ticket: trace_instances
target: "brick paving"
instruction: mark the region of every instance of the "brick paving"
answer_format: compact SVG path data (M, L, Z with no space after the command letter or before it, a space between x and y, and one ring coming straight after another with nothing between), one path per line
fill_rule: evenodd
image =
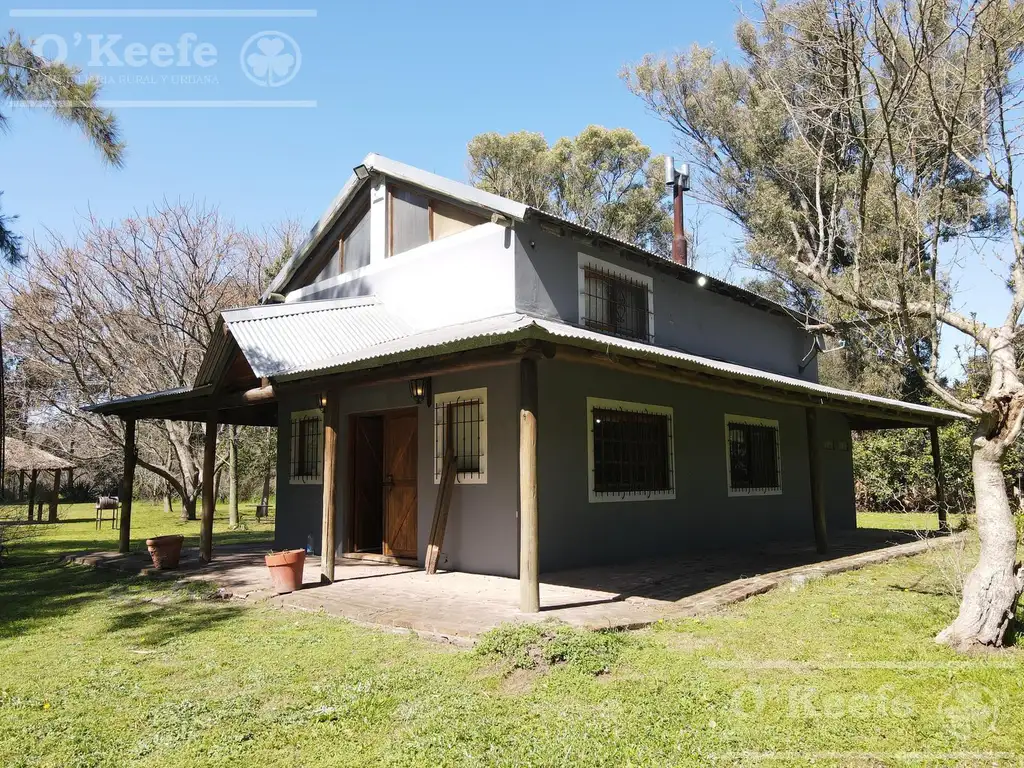
M861 530L833 538L829 554L820 557L811 546L776 546L755 552L733 552L658 558L620 565L571 570L542 574L540 614L522 614L518 610L519 583L516 579L446 571L431 577L415 568L348 559L338 559L334 584L319 584L319 557L306 558L303 589L289 595L273 596L263 558L266 546L216 546L212 563L202 564L195 550L185 550L179 570L171 572L154 572L144 551L124 555L108 552L80 553L64 557L67 561L166 578L212 581L226 597L262 601L275 606L306 611L320 611L359 623L466 644L483 632L505 622L557 619L580 627L630 629L646 626L663 619L702 615L784 584L800 585L815 578L915 554L952 542L952 536L920 540L899 532Z

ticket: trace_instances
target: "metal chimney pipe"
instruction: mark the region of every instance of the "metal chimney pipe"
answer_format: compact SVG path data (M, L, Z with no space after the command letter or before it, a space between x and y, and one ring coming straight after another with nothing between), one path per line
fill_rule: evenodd
M683 222L683 192L682 185L677 181L673 186L673 231L672 260L676 263L684 266L688 265L688 251Z
M683 210L683 193L690 188L689 164L682 164L679 170L675 169L674 159L667 155L665 159L665 184L672 190L673 200L673 234L672 257L673 261L684 266L688 265L688 245L685 234Z

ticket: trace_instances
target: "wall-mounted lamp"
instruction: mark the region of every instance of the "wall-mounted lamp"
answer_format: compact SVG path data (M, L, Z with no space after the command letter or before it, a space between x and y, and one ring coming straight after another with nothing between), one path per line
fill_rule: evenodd
M319 403L321 410L325 410L327 406L328 398L327 393L321 393L319 396Z
M411 379L409 383L411 397L417 405L421 404L430 399L431 389L431 378Z
M369 171L364 163L354 168L354 173L358 179L363 180L369 177Z
M702 275L697 279L697 285L700 287L705 287L707 284L707 277Z

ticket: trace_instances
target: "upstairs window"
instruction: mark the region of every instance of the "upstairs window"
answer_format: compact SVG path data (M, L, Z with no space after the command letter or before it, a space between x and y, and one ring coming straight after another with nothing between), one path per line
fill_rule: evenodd
M319 410L294 411L291 415L290 463L289 478L291 484L322 484L323 434L323 413Z
M341 272L350 272L370 264L371 244L370 210L367 206L355 219L343 233L339 241L338 249Z
M759 495L781 495L781 457L778 421L733 415L726 415L728 490L730 496Z
M442 239L483 223L487 220L466 209L443 201L432 199L413 191L391 186L389 190L389 239L388 256L394 256L433 241Z
M650 277L580 254L579 259L580 325L604 333L646 343L653 341L653 281Z
M591 502L666 499L674 499L674 459L672 426L673 412L670 407L588 398L588 417L590 436L588 447L588 460L590 473L589 494Z
M446 452L450 444L453 448L457 470L456 481L460 483L486 483L487 469L487 388L437 394L434 398L434 482L440 483Z
M343 219L336 251L329 256L325 264L313 281L314 283L365 267L370 263L370 199L368 193L354 202L351 210L347 212Z

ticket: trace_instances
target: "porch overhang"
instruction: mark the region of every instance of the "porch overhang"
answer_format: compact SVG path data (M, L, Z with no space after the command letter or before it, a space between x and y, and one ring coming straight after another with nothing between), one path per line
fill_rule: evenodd
M412 378L443 371L452 366L469 366L506 361L540 348L544 356L609 367L683 384L794 405L838 411L847 415L854 430L940 426L971 418L958 412L835 388L798 378L658 346L631 341L554 321L514 313L415 334L346 353L273 376L274 386L300 388L322 386L330 379L339 384L371 384L383 379Z
M123 419L163 419L175 421L205 422L215 413L218 423L259 426L277 426L277 401L271 386L258 387L238 392L217 392L213 385L195 388L179 388L112 400L97 404L84 406L82 410L101 415L117 416Z

